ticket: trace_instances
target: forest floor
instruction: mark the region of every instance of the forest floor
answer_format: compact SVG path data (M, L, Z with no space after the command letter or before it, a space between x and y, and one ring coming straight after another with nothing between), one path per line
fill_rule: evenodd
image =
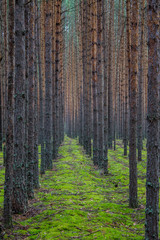
M121 141L117 141L118 145L116 151L109 150L109 173L106 177L98 170L94 168L92 160L84 153L83 148L79 145L77 140L66 138L59 150L59 158L54 162L54 166L51 171L47 171L45 175L40 178L40 189L35 191L35 199L29 202L28 212L23 215L14 215L13 219L14 229L5 232L4 239L12 239L16 240L21 239L38 239L36 240L47 239L67 240L78 239L118 240L129 239L140 240L144 239L145 207L145 196L146 150L143 151L143 161L138 164L138 189L139 207L135 209L128 208L128 188L129 180L128 157L123 157L123 150ZM2 155L0 155L0 215L2 215L3 201L3 192L4 170L2 166Z

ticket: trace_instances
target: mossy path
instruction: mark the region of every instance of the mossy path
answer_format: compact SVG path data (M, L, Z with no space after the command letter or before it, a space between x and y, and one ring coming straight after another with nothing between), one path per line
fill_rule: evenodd
M121 240L126 239L144 239L144 221L145 187L145 160L139 166L139 197L140 201L138 209L130 209L128 206L128 158L123 157L123 150L119 144L117 151L109 151L109 165L110 171L108 176L104 176L97 170L95 170L92 161L84 153L82 147L78 145L78 141L66 137L64 142L59 151L59 157L54 163L54 167L52 171L47 171L45 175L41 178L41 188L35 194L36 200L31 201L29 211L23 216L14 216L14 230L5 235L5 239L55 239L59 240L82 239L97 239L101 240L105 239L110 240L117 239Z

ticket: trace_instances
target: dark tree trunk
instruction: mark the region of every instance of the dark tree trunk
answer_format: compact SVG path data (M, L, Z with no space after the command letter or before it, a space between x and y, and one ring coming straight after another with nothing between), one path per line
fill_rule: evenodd
M98 92L98 164L100 168L103 168L104 149L104 123L103 110L104 112L103 105L104 100L103 97L103 89L102 70L102 63L103 65L102 56L102 16L102 0L97 0L97 37L98 35L97 40L98 45L97 52L97 74Z
M147 163L146 196L146 212L145 239L154 240L154 239L159 240L159 228L158 224L159 220L159 158L158 154L159 140L159 105L158 87L160 80L159 68L160 60L158 51L160 46L159 43L160 36L159 29L159 1L148 0L148 103L147 126Z
M56 26L55 43L55 104L56 116L56 120L55 127L56 125L54 140L54 145L55 152L54 157L56 158L58 154L59 140L59 122L60 118L59 113L59 91L60 67L60 34L61 28L60 30L61 20L61 6L62 0L57 0L56 3L56 12L55 10L56 18Z
M142 14L141 21L141 31L140 48L140 65L139 70L140 70L138 82L138 106L137 123L137 134L138 142L137 146L138 150L138 161L141 161L142 159L142 152L143 142L142 144L143 136L143 88L144 90L143 81L143 76L144 76L143 72L144 54L144 17L145 1L143 0L141 2L141 7L142 11L141 16Z
M104 167L104 174L107 174L108 172L108 86L107 69L107 60L108 62L107 55L107 30L107 24L106 20L107 14L105 14L106 8L108 9L108 6L106 6L105 0L102 0L103 12L103 51L104 69Z
M34 9L34 2L33 0L30 4L29 2L29 67L29 72L28 79L29 83L28 102L28 154L27 173L27 190L28 198L31 199L34 197L33 186L33 177L34 159L34 106L35 78L34 73L35 65L34 67L35 49L35 44L34 39L35 41L34 26L35 22Z
M26 77L25 80L25 181L27 185L27 172L28 154L28 149L29 151L28 144L28 89L28 79L29 71L28 73L29 56L29 34L28 36L29 28L29 23L28 19L29 15L29 9L28 4L25 8L25 32L26 30L25 39L25 60L26 58L25 67L25 72L26 70L25 77Z
M15 9L14 0L10 0L9 3L8 24L9 31L8 40L8 51L9 49L8 56L8 89L7 116L7 121L6 142L6 155L5 174L4 195L4 224L6 228L8 228L12 227L12 209L11 200L13 184L13 171L14 149L14 140L13 136L14 124L14 109L13 111L14 103L14 51L14 13Z
M25 30L24 7L24 0L20 0L15 2L15 92L14 97L15 101L14 110L14 150L13 183L12 206L12 211L15 213L22 213L26 211L27 205L27 195L25 181L25 153L24 149L25 141Z
M2 151L2 86L3 70L3 45L2 34L3 30L2 25L2 1L0 1L0 151Z
M109 65L108 82L108 146L111 150L112 149L113 131L113 92L112 88L113 81L112 76L113 78L113 72L112 65L113 58L112 54L113 50L113 40L112 35L113 35L112 31L114 20L114 14L113 16L114 10L114 1L112 0L110 2L110 12L109 29L109 36L108 34L109 40Z
M97 2L95 1L93 1L92 6L92 81L93 105L93 161L95 166L99 165L98 164L98 124L97 99Z
M40 136L41 154L41 163L40 172L41 174L45 174L45 154L44 137L44 105L43 92L42 75L42 70L41 53L41 47L42 47L40 43L40 21L38 21L37 32L37 41L38 47L37 45L38 51L38 65L39 83L39 97L40 111L39 115L40 127ZM40 19L40 15L41 17L39 6L38 8L38 19Z
M51 26L52 26L51 22L52 18L51 3L50 1L46 0L45 7L45 159L46 157L45 161L46 169L52 169L52 34L51 36L52 31Z
M136 149L136 140L137 120L137 84L138 64L138 13L138 4L137 0L133 0L132 3L132 10L131 31L131 71L130 92L130 127L129 140L130 138L129 147L129 151L130 149L129 156L129 172L130 170L129 179L129 206L134 208L137 207L138 203L137 198L137 170Z
M34 61L35 67L35 84L34 101L34 161L33 178L33 185L35 189L38 189L39 187L39 170L38 163L39 165L38 148L38 49L38 37L37 33L38 21L39 21L38 16L38 4L37 0L35 0L35 19L37 19L37 21L35 23L35 57Z

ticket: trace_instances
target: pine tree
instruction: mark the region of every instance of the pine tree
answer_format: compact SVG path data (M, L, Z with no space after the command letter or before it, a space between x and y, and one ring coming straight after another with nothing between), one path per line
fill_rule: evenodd
M159 81L160 83L159 72L160 61L159 54L159 48L160 44L159 43L160 39L159 24L159 1L148 0L148 5L147 13L148 17L148 102L147 125L147 165L146 188L146 210L145 239L149 239L151 240L155 239L159 239L159 228L158 224L159 218L159 151L159 105Z

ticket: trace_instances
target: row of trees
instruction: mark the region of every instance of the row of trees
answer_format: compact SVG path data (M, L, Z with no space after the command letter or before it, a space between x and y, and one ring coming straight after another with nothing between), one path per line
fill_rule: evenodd
M96 168L103 169L104 173L108 174L108 148L116 148L116 139L122 139L124 144L124 155L128 154L127 148L129 142L129 165L130 169L129 200L130 207L138 207L137 190L137 158L136 151L138 147L138 161L142 160L143 139L147 136L148 161L147 168L146 239L158 239L158 199L159 187L158 183L159 169L158 149L159 145L159 95L158 90L159 84L159 7L158 0L139 1L119 0L81 0L77 1L45 0L40 1L34 0L30 1L24 0L2 0L0 4L0 25L1 41L0 50L1 110L0 119L2 128L1 137L6 139L6 159L5 164L6 170L4 200L4 218L6 227L12 226L12 212L19 213L26 211L28 199L34 198L34 189L39 187L38 166L38 143L41 147L41 162L40 171L43 175L46 169L52 169L52 159L57 158L58 148L64 139L64 127L69 137L79 137L79 141L84 147L86 153L93 157L93 161Z
M72 17L72 22L66 21L65 25L66 35L66 55L68 59L65 69L67 78L66 85L65 118L67 134L71 137L79 137L79 141L83 146L87 154L91 155L95 166L103 170L106 175L108 172L108 148L116 148L116 139L122 139L124 146L124 155L127 155L127 148L129 143L129 206L135 208L138 206L137 186L137 160L142 161L143 140L147 137L148 162L147 165L147 194L146 217L146 239L158 239L158 186L159 167L158 150L159 142L158 113L159 109L158 100L158 86L160 86L158 49L159 45L159 6L158 1L127 1L121 0L117 1L91 0L85 1L83 0L78 2L74 0L70 8L75 10L68 15L68 19ZM92 150L92 138L93 140L93 153Z
M45 1L39 2L35 0L29 2L24 0L17 1L11 0L1 1L0 9L1 49L1 66L0 70L1 90L2 95L1 100L1 123L3 127L1 134L6 141L6 155L4 163L5 167L4 206L4 222L6 227L12 227L12 213L22 213L26 212L28 205L28 199L34 198L34 189L39 188L39 171L38 162L39 158L38 145L41 145L41 160L40 173L44 174L46 169L52 169L53 159L56 159L58 152L58 148L63 140L64 136L64 87L62 75L63 71L62 64L62 52L61 50L63 46L61 20L61 0L57 0L55 3L51 1Z

